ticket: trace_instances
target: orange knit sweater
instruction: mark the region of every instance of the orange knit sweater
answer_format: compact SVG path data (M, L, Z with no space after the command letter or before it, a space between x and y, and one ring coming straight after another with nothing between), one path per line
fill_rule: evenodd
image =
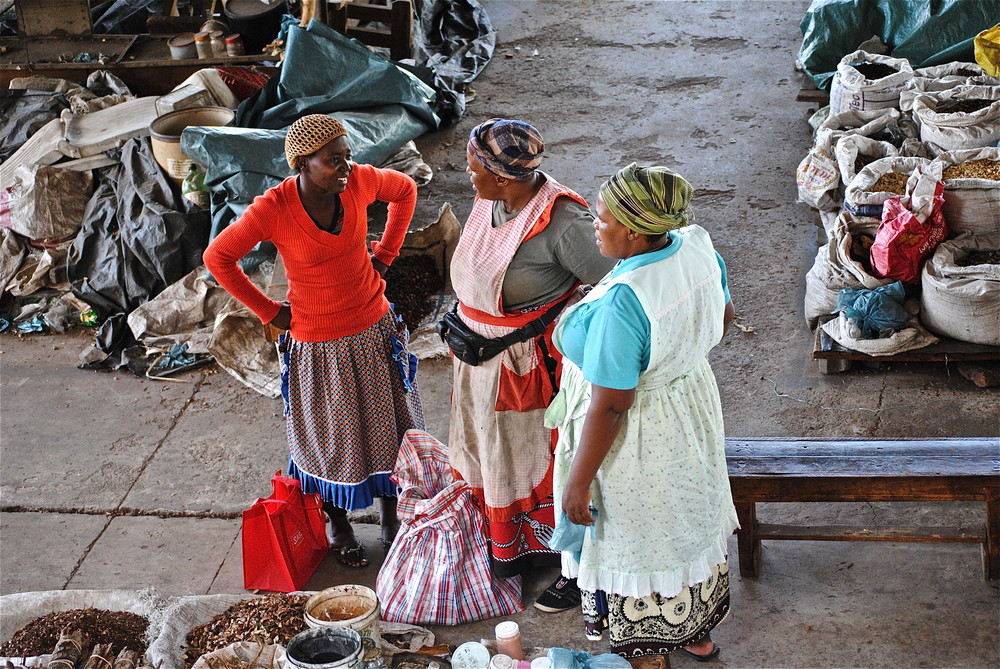
M288 284L287 297L292 310L291 334L297 341L316 342L332 340L361 332L377 322L388 310L389 304L384 295L385 282L373 268L366 245L368 205L377 200L389 203L387 221L382 239L372 244L373 255L388 266L397 257L416 204L416 184L410 177L396 171L356 164L340 199L344 210L343 228L337 235L321 230L311 219L301 204L294 175L257 197L242 216L218 235L204 252L204 263L219 283L266 323L276 316L282 303L270 299L251 282L236 263L262 240L274 243L284 263Z

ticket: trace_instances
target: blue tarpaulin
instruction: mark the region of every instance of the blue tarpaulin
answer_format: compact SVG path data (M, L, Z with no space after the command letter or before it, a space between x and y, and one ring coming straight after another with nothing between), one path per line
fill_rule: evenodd
M861 43L877 35L888 47L893 58L907 58L913 68L927 67L955 61L974 62L973 39L980 32L995 25L1000 18L1000 0L813 0L800 24L803 40L797 57L805 72L820 89L828 90L839 62L844 56L857 50Z

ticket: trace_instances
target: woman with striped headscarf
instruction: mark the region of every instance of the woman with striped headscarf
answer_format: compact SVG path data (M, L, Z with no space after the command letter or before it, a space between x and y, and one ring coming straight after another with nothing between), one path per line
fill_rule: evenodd
M728 481L720 397L707 355L722 337L734 314L727 287L725 266L704 229L690 223L691 184L664 167L639 167L634 163L615 174L600 190L596 204L595 237L602 254L619 261L611 273L562 316L552 339L564 356L560 392L546 413L546 424L560 428L554 474L557 517L578 525L594 525L594 532L585 532L580 553L563 552L563 575L577 577L582 593L586 636L596 641L608 629L612 651L629 658L663 655L678 649L700 662L716 658L720 651L708 635L729 611L729 586L726 553L727 539L738 525Z
M601 256L592 243L592 216L583 198L538 169L545 146L537 129L524 122L495 118L473 128L467 147L468 170L476 198L451 262L450 274L459 302L456 313L467 326L483 337L494 339L539 327L492 358L474 366L454 357L454 378L449 435L449 458L456 475L467 481L483 504L487 519L494 576L514 577L531 570L559 565L559 554L548 547L554 523L551 494L554 434L543 425L543 413L556 391L558 354L551 345L551 321L580 283L595 283L611 268L611 261ZM534 604L549 613L579 606L579 593L573 580L558 578Z
M387 550L400 528L396 508L397 485L390 479L403 435L408 429L425 427L419 393L407 369L406 328L385 299L384 273L399 253L416 203L416 184L403 173L354 162L345 126L330 116L311 113L292 123L285 139L286 160L294 174L256 198L239 219L220 233L204 253L204 262L218 282L266 323L288 333L282 341L282 388L290 453L288 473L301 481L305 493L319 493L334 527L333 547L343 565L358 568L369 565L364 544L356 538L346 512L371 506L380 497L383 544ZM238 261L263 240L274 243L284 264L288 283L287 302L273 301L253 284L239 266ZM388 203L387 219L381 239L368 247L368 206L377 200Z

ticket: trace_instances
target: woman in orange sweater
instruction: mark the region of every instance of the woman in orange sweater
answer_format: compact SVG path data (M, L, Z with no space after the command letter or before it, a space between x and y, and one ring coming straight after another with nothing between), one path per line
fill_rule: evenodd
M372 505L374 497L381 497L382 542L388 547L400 527L396 512L396 485L389 479L405 430L424 427L419 393L409 374L405 327L384 296L384 272L398 254L416 204L416 184L402 173L353 162L346 130L339 121L319 113L301 118L290 126L285 143L286 160L296 174L257 197L240 219L221 232L204 253L204 262L218 282L266 323L290 333L283 339L283 389L290 455L289 473L301 481L305 492L319 492L335 529L334 543L343 564L353 567L368 566L364 546L355 536L346 512ZM283 260L288 283L287 302L274 302L259 290L240 268L237 262L261 241L273 242ZM388 203L387 221L382 239L367 249L367 206L376 200Z

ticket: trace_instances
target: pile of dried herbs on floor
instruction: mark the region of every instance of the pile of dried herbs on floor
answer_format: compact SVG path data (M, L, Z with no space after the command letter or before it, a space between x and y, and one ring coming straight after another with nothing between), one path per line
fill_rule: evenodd
M411 255L397 258L386 272L386 297L394 306L396 314L402 317L411 333L419 326L422 321L434 312L437 297L443 286L444 280L433 259L427 255Z
M187 647L184 657L186 667L192 667L200 656L241 641L286 645L297 634L308 629L304 619L304 608L308 595L272 594L235 603L208 623L192 628L187 637Z

